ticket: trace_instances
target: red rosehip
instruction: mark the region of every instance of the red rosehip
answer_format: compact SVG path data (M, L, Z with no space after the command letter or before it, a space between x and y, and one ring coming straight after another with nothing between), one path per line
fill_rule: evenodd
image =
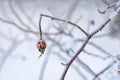
M37 43L37 47L40 52L44 53L46 47L46 43L45 40L41 40Z

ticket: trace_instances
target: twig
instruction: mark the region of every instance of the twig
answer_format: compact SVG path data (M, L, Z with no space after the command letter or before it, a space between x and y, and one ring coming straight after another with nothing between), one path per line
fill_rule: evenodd
M13 39L13 41L10 47L7 51L8 52L5 52L0 61L0 73L2 69L4 64L5 64L5 63L7 59L12 53L17 47L18 49L18 45L19 45L24 41L20 41Z
M0 16L0 21L4 23L9 24L17 28L21 31L26 33L30 33L37 34L38 36L39 33L35 31L31 30L28 30L21 27L23 26L21 26L16 23L15 22L6 20L1 17ZM53 33L43 32L44 35L59 35L61 32ZM68 33L63 32L65 35L66 35L73 36L68 34ZM1 35L1 34L0 33L0 35Z
M89 73L90 75L95 76L96 75L95 72L93 72L91 68L86 64L83 62L78 58L77 57L76 61L80 66L81 67ZM53 39L48 36L47 36L49 40L50 40L56 44L59 48L60 50L68 54L65 54L70 58L73 56L67 53L70 53L68 51L70 50L66 50L61 46L64 46L60 44L60 43ZM53 54L56 55L62 58L60 59L66 62L67 60L63 57L65 56L61 56L63 55L56 53L58 54ZM70 51L75 54L73 50L71 48ZM99 78L98 76L98 80L102 80Z
M27 33L31 33L38 34L37 32L30 30L25 29L21 27L21 26L14 22L6 20L0 17L0 21L4 23L9 24L17 28L22 31Z
M104 28L111 20L112 19L107 19L104 23L103 25L102 25L96 30L92 33L91 32L91 36L93 36Z
M31 17L27 14L25 9L24 8L20 3L16 2L18 6L18 7L20 10L24 15L31 25L32 23L33 27L34 25L36 29L37 27L37 25L33 22L32 17L33 19L33 16Z
M48 64L47 64L49 60L51 54L52 47L50 47L48 51L49 51L50 54L48 54L46 55L43 63L41 68L40 73L39 80L44 80L45 71ZM54 45L53 44L53 46L54 46Z
M101 71L91 80L96 80L96 78L105 72L111 67L115 64L113 63L116 63L116 61L113 61L113 62Z
M98 45L90 41L89 40L88 44L94 47L103 53L110 57L114 56L110 54L112 53L110 53ZM84 42L86 40L81 39L77 40L80 41ZM95 36L91 37L94 38L94 37Z
M113 8L115 9L115 7L119 7L120 5L120 1L118 0L117 2L110 4L106 3L108 2L104 0L101 0L108 5L105 9L104 11L100 11L98 8L98 12L102 14L105 14L108 9Z
M44 14L41 14L41 18L42 16L50 18L53 20L56 20L64 22L72 25L76 27L80 30L88 37L90 35L85 31L81 28L81 27L74 23L70 21L67 21L63 19L61 19L54 17Z
M109 5L109 3L105 0L101 0L107 5Z
M95 76L96 74L83 62L80 59L76 61L78 62L79 65L82 65L80 67L81 67L86 70L87 72L90 73L91 75ZM82 77L84 80L87 80L87 78L85 78L84 74L81 71L78 65L73 64L71 67L72 68L78 73L78 75L80 75L80 77ZM54 55L59 58L65 62L69 60L66 60L66 58L64 58L64 56L61 55L61 53L58 53L58 52L54 52L53 56ZM66 66L66 64L63 63L63 64L61 63L62 65ZM99 80L101 80L100 78ZM72 56L71 57L69 56L71 58ZM78 58L77 59L78 59Z
M99 58L105 60L106 58L107 57L102 57L102 56L94 54L94 53L89 52L85 50L83 50L84 53L91 56Z
M63 73L61 80L65 80L64 79L69 68L73 62L78 56L82 51L88 42L91 38L91 36L89 36L86 40L82 46L73 57L69 62L64 72Z
M12 12L20 23L24 26L30 30L30 29L29 25L25 24L21 18L16 12L13 7L12 2L12 0L7 1L9 2L9 5Z
M94 76L95 75L97 74L88 66L88 65L83 62L78 58L77 57L76 61L80 66L81 67L87 71L89 73ZM71 49L70 49L73 54L75 52ZM67 55L70 57L72 57L72 55ZM99 77L96 79L101 80ZM84 51L84 50L83 49L83 51Z

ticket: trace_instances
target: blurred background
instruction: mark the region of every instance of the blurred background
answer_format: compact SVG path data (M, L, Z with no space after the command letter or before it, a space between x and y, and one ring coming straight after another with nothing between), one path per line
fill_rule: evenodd
M40 13L56 17L62 19L71 21L77 24L90 34L101 26L109 17L115 10L116 6L108 10L105 14L101 14L98 10L104 11L108 5L113 4L119 0L0 0L0 80L60 80L62 74L67 64L71 58L75 55L77 51L81 46L86 38L86 36L78 29L70 24L58 21L52 20L44 16L41 23L42 27L43 38L47 43L47 47L43 55L39 58L40 53L38 50L36 45L40 38L39 33L39 25ZM66 75L65 80L120 80L120 75L118 75L117 70L118 61L115 57L120 54L120 25L119 20L120 22L120 16L118 15L108 24L106 26L102 31L98 33L93 37L79 56L76 60L72 65Z

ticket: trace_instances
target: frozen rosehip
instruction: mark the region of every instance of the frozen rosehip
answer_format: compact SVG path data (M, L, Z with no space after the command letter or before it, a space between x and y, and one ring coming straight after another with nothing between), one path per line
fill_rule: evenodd
M41 40L37 43L37 47L40 52L44 53L46 47L46 43L45 40Z

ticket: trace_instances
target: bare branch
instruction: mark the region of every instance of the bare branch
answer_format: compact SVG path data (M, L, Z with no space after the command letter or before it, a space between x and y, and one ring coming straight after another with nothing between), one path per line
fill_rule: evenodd
M69 62L64 72L63 73L61 80L65 80L64 79L69 68L74 61L82 51L89 41L91 37L92 36L88 37L82 46L73 57Z
M105 60L107 58L99 55L97 55L96 54L86 51L87 50L83 50L84 53L91 56L98 58Z
M22 31L28 33L26 32L31 33L38 34L38 33L31 30L28 30L21 27L21 26L14 22L6 20L0 17L0 21L4 23L9 24L17 28Z
M63 46L64 45L62 45L57 41L55 39L51 38L48 36L46 37L55 44L57 45L55 46L58 46L60 50L61 51L65 53L66 53L66 55L70 58L72 58L72 56L69 51L71 51L71 49L69 50L64 49ZM94 76L96 75L91 69L88 65L83 62L78 58L77 57L76 61L79 66L80 64L80 68L81 67L91 75ZM67 61L65 57L63 56L61 56L63 55L56 52L56 55L54 52L53 55L55 55L60 58L62 58L60 59L66 62ZM72 49L72 53L74 53L75 54L73 50ZM100 78L97 79L102 80Z
M47 15L43 14L40 15L46 17L53 19L51 20L56 20L60 21L71 24L72 25L76 27L80 30L88 37L90 35L85 31L81 28L81 27L74 23L70 21L67 21L63 19L61 19Z
M13 7L12 2L13 1L9 0L9 5L11 10L19 22L24 26L30 30L30 29L29 25L25 24L21 18L15 11Z
M81 48L80 46L80 48L70 61L69 61L67 66L64 72L63 73L62 78L61 76L61 80L65 80L64 79L68 70L71 65L75 60L78 56L83 50L91 38L100 31L110 22L112 18L118 14L120 11L119 7L115 13L115 15L110 18L109 18L96 30L89 35L82 46ZM117 14L116 13L117 11Z
M37 27L37 25L33 22L32 17L34 16L31 17L28 15L23 7L20 3L17 3L18 7L20 10L25 16L31 25L32 24L36 29Z
M110 53L98 45L90 41L89 40L88 45L90 45L94 47L103 53L110 57L114 56L111 54L113 53ZM79 39L76 41L80 41L84 42L86 40L80 39Z
M2 57L0 61L0 73L2 69L2 68L5 63L7 59L18 46L19 43L20 45L21 41L16 41L18 40L13 39L12 45L10 47L7 51L6 53L5 51L5 53Z
M40 25L40 32L41 30L41 22L42 16L50 18L53 20L56 20L68 23L75 26L76 27L84 33L87 37L87 38L83 44L77 52L73 57L68 63L64 72L63 73L61 80L65 80L64 79L68 70L71 65L75 60L78 56L83 50L91 38L100 31L110 22L113 17L117 15L115 12L114 16L113 16L109 18L96 30L90 34L89 34L86 32L79 26L74 23L72 23L72 22L61 19L47 15L43 14L41 14L39 25ZM117 13L119 13L119 9L118 8ZM40 35L41 35L41 34L40 33Z
M98 12L102 14L105 14L108 9L113 8L116 10L115 7L117 7L117 9L120 5L120 1L118 0L117 2L110 4L108 4L108 2L104 0L101 0L108 5L105 9L104 11L100 11L98 8Z
M101 0L107 5L109 5L109 3L105 0Z
M83 80L87 80L86 75L85 77L85 73L84 75L79 68L79 66L74 64L71 66L78 74L78 76L79 74L81 78L82 76ZM54 52L54 54L52 55L54 55L65 62L67 61L66 58L65 58L58 52ZM92 72L88 70L87 66L86 68L86 64L85 65L82 61L78 61L78 64L83 66L83 69L87 70L85 69L87 69L90 74L92 74ZM63 63L60 63L65 66L67 66ZM94 73L93 75L95 76ZM91 68L89 68L89 69L90 69ZM41 80L41 79L40 78L40 80Z
M113 62L101 71L91 80L96 80L97 77L101 75L114 65L116 62L117 61L113 61Z

